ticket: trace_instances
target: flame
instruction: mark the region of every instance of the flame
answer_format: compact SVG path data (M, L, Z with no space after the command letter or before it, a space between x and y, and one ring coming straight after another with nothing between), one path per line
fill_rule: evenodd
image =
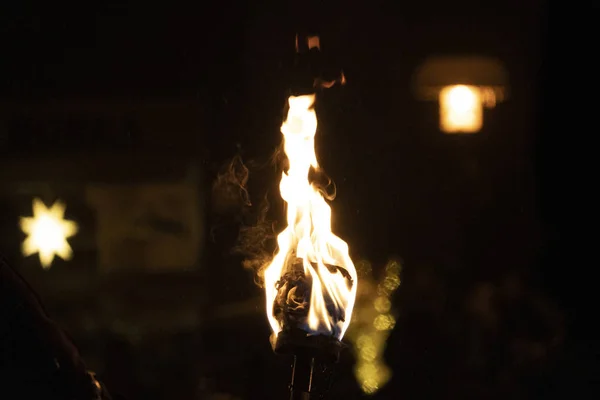
M289 108L287 118L280 128L284 138L284 150L289 161L289 169L282 174L279 191L287 204L287 227L277 236L278 251L264 272L268 320L276 337L285 325L275 309L282 305L290 312L304 311L298 319L298 327L312 334L331 335L341 340L349 324L357 291L357 273L349 254L348 244L331 232L331 210L320 191L309 180L309 171L319 169L314 147L317 119L314 108L315 94L288 98Z
M44 269L49 269L56 254L64 260L69 260L72 256L72 250L66 239L76 234L78 229L77 225L74 221L64 220L65 204L59 201L56 202L48 209L40 199L36 198L33 201L33 217L22 217L20 223L22 231L28 235L22 245L22 253L26 257L35 253L39 253L40 261Z

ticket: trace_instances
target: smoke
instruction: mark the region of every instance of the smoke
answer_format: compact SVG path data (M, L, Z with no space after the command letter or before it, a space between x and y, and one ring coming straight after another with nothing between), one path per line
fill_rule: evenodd
M242 267L254 271L256 285L263 287L263 271L270 263L277 249L276 240L280 221L284 221L285 205L280 196L279 185L281 174L289 168L289 162L283 150L283 141L262 164L255 161L244 162L240 154L235 156L224 165L214 182L212 188L212 210L217 218L212 228L211 234L225 218L240 226L237 237L231 253L243 257ZM334 183L321 168L312 168L309 172L309 180L315 189L319 191L326 200L332 201L336 195L336 188Z
M272 197L270 192L276 189L279 181L276 174L281 172L281 167L284 163L282 148L278 147L267 161L261 164L251 160L245 163L240 154L236 155L223 166L212 186L212 212L215 217L212 226L211 232L224 225L231 224L236 226L237 232L235 243L231 249L231 254L243 257L242 263L243 267L253 271L257 285L262 286L263 269L270 263L276 248L276 220L269 215L272 211L270 197Z
M246 207L251 206L250 198L247 187L249 176L249 170L244 164L240 155L236 155L229 161L218 175L212 186L212 208L213 212L219 215L233 215L238 214Z
M270 207L268 196L265 194L256 211L248 210L249 218L253 220L251 224L243 225L240 228L237 244L233 247L233 252L241 255L245 258L242 262L243 267L254 271L256 284L263 287L263 271L272 259L275 249L276 229L276 222L269 219L268 214Z

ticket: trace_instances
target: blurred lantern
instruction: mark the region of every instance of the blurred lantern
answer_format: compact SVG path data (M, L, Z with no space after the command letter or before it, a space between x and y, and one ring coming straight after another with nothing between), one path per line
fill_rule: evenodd
M440 128L443 132L451 134L458 133L475 133L480 131L483 125L483 108L495 108L496 103L503 101L506 97L507 74L501 63L493 59L482 57L436 57L427 59L417 70L414 78L415 91L418 99L428 101L438 100L440 108Z
M72 250L67 241L67 238L75 235L78 229L77 224L73 221L64 220L64 215L66 207L64 203L57 201L49 208L39 199L35 198L33 201L33 217L22 217L20 222L21 230L29 236L24 240L22 247L23 255L27 257L35 253L39 253L40 261L44 269L49 269L56 254L66 261L72 257Z

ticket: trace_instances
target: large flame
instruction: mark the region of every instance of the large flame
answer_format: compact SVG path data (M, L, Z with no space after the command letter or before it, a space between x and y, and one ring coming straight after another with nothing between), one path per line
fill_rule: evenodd
M331 232L331 210L321 193L309 180L309 170L319 168L315 152L314 141L317 125L316 113L313 107L315 95L289 97L289 109L286 121L281 125L281 131L284 136L284 150L289 161L289 169L282 174L280 192L287 205L287 228L278 235L278 252L264 272L268 318L275 336L283 329L283 322L275 313L276 302L280 302L282 297L291 311L303 310L298 327L312 334L322 334L342 338L350 322L357 289L357 273L349 255L348 244ZM300 276L304 284L287 286L287 293L283 293L283 276L288 276L296 264L295 277Z

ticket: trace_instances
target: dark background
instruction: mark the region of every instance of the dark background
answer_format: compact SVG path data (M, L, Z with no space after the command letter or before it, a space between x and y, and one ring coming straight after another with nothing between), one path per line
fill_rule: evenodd
M598 357L595 331L574 319L586 314L586 274L592 273L583 232L570 221L585 220L581 189L592 184L575 161L595 127L586 122L595 106L593 55L593 11L558 9L542 1L458 2L427 1L405 4L378 1L349 3L221 2L189 5L143 2L51 2L39 7L23 2L2 6L0 79L1 233L2 252L34 284L54 317L72 333L90 365L104 374L107 385L134 398L208 398L215 393L229 393L243 399L283 398L290 371L270 351L260 291L233 251L240 223L253 221L239 199L210 188L231 157L239 153L250 169L250 196L255 200L270 192L276 219L278 170L265 164L280 141L279 127L293 71L293 37L297 30L316 29L330 62L343 68L349 84L321 94L317 105L320 127L316 151L323 167L336 183L339 196L333 204L334 231L349 243L353 258L370 260L375 281L389 257L402 258L402 283L393 300L397 323L389 339L385 357L395 376L376 398L530 398L580 395L597 379L593 362ZM49 182L51 197L67 198L68 209L88 233L95 227L93 212L82 203L82 188L88 182L125 183L181 180L190 161L199 167L205 237L202 255L192 271L158 275L138 273L96 276L94 246L72 241L76 256L70 264L58 260L50 271L41 271L33 259L21 260L17 216L26 214L31 206L22 182ZM437 104L418 101L411 90L412 75L426 56L466 54L492 56L502 60L509 74L509 99L485 113L483 130L476 135L456 136L439 133ZM332 398L358 398L361 392L352 375L350 353L340 365ZM111 115L111 129L99 115Z

